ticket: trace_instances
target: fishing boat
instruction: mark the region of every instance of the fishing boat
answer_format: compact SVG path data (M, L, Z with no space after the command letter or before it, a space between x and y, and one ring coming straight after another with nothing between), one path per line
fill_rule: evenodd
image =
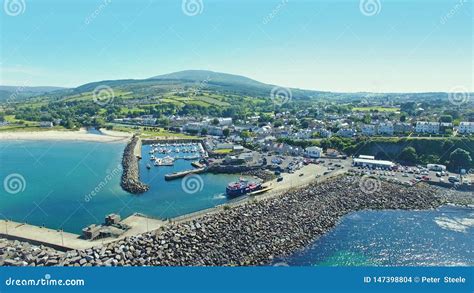
M151 165L149 164L147 164L146 167L147 169L151 169Z
M230 182L226 188L226 193L228 197L235 197L239 196L259 190L262 188L262 184L259 182L250 182L247 180L241 178L238 182Z

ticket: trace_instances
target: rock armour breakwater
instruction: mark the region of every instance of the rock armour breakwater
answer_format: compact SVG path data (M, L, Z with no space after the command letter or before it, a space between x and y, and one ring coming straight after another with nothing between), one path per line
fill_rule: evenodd
M422 185L410 188L390 183L382 182L378 192L364 193L359 186L359 178L345 176L320 183L314 183L299 189L294 189L275 197L254 201L195 219L171 225L163 229L128 238L103 246L80 251L71 251L61 255L53 253L48 255L55 260L49 264L73 266L89 266L152 265L175 266L263 265L271 262L274 257L286 256L306 246L335 225L340 217L351 212L366 209L432 209L446 202L436 189ZM8 255L21 265L41 265L48 264L48 259L44 256L39 260L26 251L18 244L9 246ZM5 255L5 249L0 249L0 254Z
M132 193L137 194L145 192L149 190L149 186L145 184L140 181L139 176L138 159L135 153L135 149L140 142L138 136L134 136L126 147L125 146L122 162L123 172L121 180L121 185L124 190Z

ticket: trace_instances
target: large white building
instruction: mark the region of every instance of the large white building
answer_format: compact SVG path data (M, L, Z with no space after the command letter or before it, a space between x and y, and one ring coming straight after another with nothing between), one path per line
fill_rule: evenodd
M353 166L363 167L374 168L378 168L389 169L396 165L393 162L384 160L378 160L362 158L354 158L353 161Z
M435 134L439 134L440 123L438 122L434 122L418 121L416 124L416 125L415 131L418 133L424 133Z
M458 131L461 134L474 134L474 122L461 122L459 126Z

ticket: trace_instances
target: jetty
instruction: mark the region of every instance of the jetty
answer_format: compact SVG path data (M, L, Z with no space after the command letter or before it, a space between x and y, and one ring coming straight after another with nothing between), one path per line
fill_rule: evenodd
M43 245L59 251L65 251L79 249L85 249L113 242L128 237L137 235L158 229L166 225L165 221L146 216L138 213L136 213L118 222L120 225L128 227L118 235L108 237L96 238L91 240L85 239L84 235L77 234L43 227L34 225L7 220L0 220L0 237L10 240L16 240L29 243L35 245ZM107 225L103 225L102 231L113 226ZM100 227L99 225L94 227Z
M167 180L167 181L176 179L184 177L187 175L192 174L197 174L206 172L206 168L204 167L200 168L182 171L180 172L176 172L168 174L165 175L165 180Z

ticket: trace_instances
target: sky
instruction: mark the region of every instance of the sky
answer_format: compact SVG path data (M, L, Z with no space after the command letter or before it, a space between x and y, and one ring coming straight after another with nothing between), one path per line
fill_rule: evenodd
M0 24L0 84L22 86L55 86L74 87L93 81L120 79L139 79L187 69L201 69L242 75L267 83L288 87L341 92L411 92L473 90L473 0L346 0L333 1L271 0L173 0L68 0L2 0Z

